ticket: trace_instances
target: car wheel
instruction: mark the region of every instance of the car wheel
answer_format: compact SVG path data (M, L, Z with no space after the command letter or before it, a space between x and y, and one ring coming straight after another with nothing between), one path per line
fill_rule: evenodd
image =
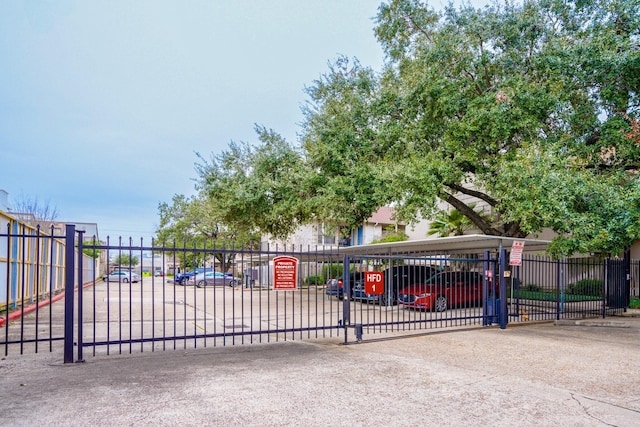
M441 295L435 298L434 305L435 311L440 312L446 311L448 303L447 302L447 298L443 295Z
M200 280L202 281L197 282L196 286L199 288L201 288L205 286L206 286L206 282L204 280Z
M124 283L128 283L129 282L128 278L123 278L122 281Z
M229 286L231 287L235 287L239 285L240 284L239 281L235 280L233 280L229 282Z

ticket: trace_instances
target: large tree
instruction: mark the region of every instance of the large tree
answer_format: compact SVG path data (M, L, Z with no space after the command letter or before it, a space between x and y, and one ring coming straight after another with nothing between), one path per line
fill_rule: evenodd
M189 198L183 195L175 195L170 203L160 203L158 208L160 219L159 227L156 231L156 240L160 242L166 247L176 246L175 254L181 261L183 266L192 268L209 264L213 261L206 256L212 253L223 271L228 271L232 265L238 250L252 247L258 239L254 234L242 229L229 227L222 219L222 213L218 201L202 193ZM192 249L206 249L206 252Z
M311 212L308 204L311 200L305 192L307 172L301 154L279 135L273 131L257 125L255 129L260 143L253 145L246 143L229 143L229 149L217 154L213 154L208 161L200 156L201 162L195 166L198 174L197 187L203 196L215 202L220 221L230 229L245 233L267 233L277 237L283 237L292 233L300 224L308 221Z
M557 253L616 251L640 236L638 174L639 147L633 137L638 111L638 88L640 84L639 13L638 0L565 2L543 0L493 6L482 9L448 7L441 15L417 0L396 0L380 5L375 31L388 56L388 65L379 77L355 63L350 69L334 68L310 90L313 108L308 109L303 141L313 168L322 179L321 195L346 193L345 202L333 205L336 218L365 218L383 203L396 202L403 219L432 218L438 213L438 202L445 201L471 220L485 234L521 237L549 226L561 234L551 249ZM471 206L481 201L492 208L492 216L480 216Z
M231 144L229 150L198 166L200 192L218 203L225 225L286 237L301 223L316 220L357 227L382 205L395 204L401 220L436 219L444 201L485 234L520 237L552 227L559 235L550 249L556 256L582 252L616 253L640 236L639 134L640 38L640 0L538 0L490 5L482 9L448 6L442 13L417 0L392 0L380 5L375 32L388 57L385 68L378 73L342 56L309 89L299 148L292 146L274 132L258 127L259 145Z

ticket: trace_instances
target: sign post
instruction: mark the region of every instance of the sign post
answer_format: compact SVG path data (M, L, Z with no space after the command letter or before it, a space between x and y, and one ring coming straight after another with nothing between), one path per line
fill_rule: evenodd
M298 259L293 257L285 256L274 257L273 263L274 267L273 290L296 290L298 283Z

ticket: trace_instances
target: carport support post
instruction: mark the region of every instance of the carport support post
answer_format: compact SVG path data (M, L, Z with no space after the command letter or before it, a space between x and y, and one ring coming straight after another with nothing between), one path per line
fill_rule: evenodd
M75 285L74 281L75 271L75 224L66 224L65 247L65 311L64 334L64 363L73 363L74 313L74 295Z
M508 318L507 307L507 281L505 276L505 272L507 269L507 258L506 249L501 248L500 252L499 285L499 294L500 298L499 309L499 317L500 329L506 329L507 322Z

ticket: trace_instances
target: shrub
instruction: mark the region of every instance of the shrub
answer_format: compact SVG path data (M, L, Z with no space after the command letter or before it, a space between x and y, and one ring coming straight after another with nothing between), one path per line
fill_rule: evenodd
M603 283L601 280L593 279L583 279L575 283L569 285L568 289L568 293L573 295L594 296L601 296L603 292Z
M317 285L321 285L325 283L324 276L322 275L312 275L305 278L305 279L303 283L304 286Z
M326 279L342 277L343 273L343 264L332 264L328 265L323 266L323 278L328 278Z

